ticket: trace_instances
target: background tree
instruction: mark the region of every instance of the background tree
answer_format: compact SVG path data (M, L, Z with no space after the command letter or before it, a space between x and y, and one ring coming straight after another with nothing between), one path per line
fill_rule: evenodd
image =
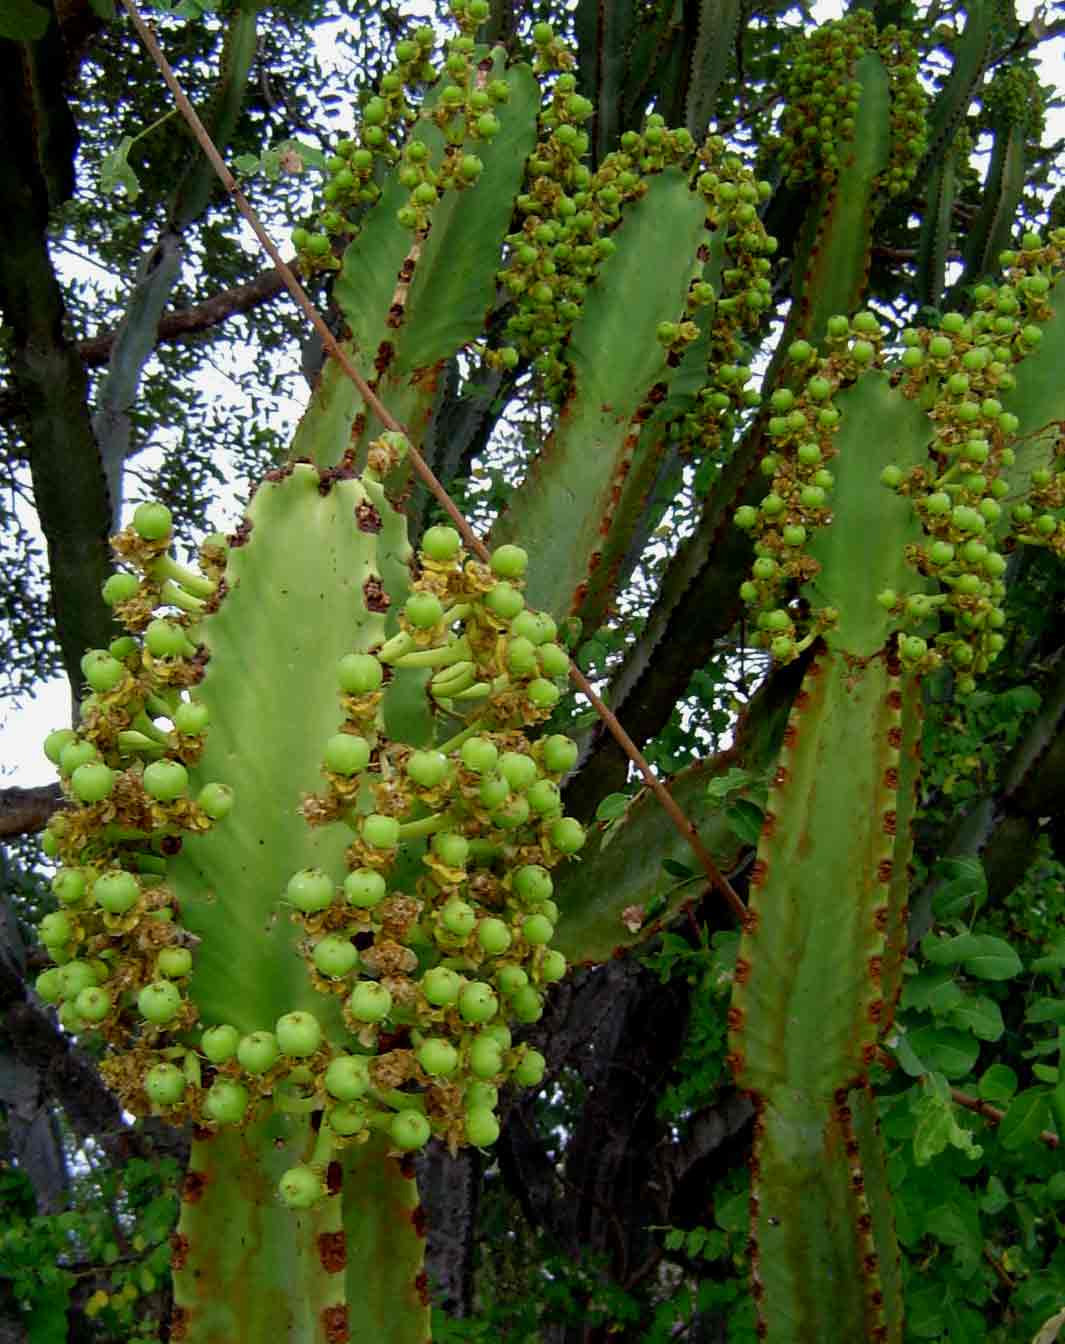
M99 596L121 498L148 492L174 506L184 537L199 529L219 485L254 476L282 450L272 400L292 393L300 357L313 378L317 359L297 320L275 303L279 281L249 253L198 155L126 27L87 5L57 11L45 27L29 5L1 43L3 120L18 170L4 177L0 282L7 373L4 436L9 500L32 498L48 548L54 624L38 555L15 503L5 521L10 694L61 668L79 685L83 650L109 641L111 616ZM743 1285L750 1109L727 1082L724 1017L734 945L713 895L699 896L679 846L643 886L643 918L687 901L689 913L638 958L581 972L560 988L536 1035L554 1086L514 1104L494 1163L430 1152L422 1173L434 1230L430 1264L448 1314L439 1337L596 1339L746 1336L754 1316ZM1014 564L1011 640L980 694L958 700L947 674L930 690L911 935L915 946L933 922L978 914L976 927L1023 950L1008 995L965 963L948 973L916 961L902 1002L925 1065L1011 1118L972 1156L966 1123L931 1082L897 1081L885 1119L907 1262L910 1330L920 1338L1025 1338L1061 1301L1053 1159L1035 1137L1049 1127L1054 1063L1062 962L1052 934L1061 909L1057 760L1060 577L1049 556ZM699 138L710 120L757 156L773 191L763 213L780 261L750 348L766 357L862 301L899 326L959 302L1015 235L1015 220L1055 222L1061 145L1043 145L1046 96L1026 58L1055 26L978 5L961 13L875 12L876 22L909 24L934 104L892 194L856 230L851 267L819 270L820 244L854 206L830 171L809 176L791 154L782 105L808 112L822 90L806 86L786 42L809 24L795 12L575 11L582 89L595 105L593 164L655 109ZM735 881L742 891L769 766L797 679L752 648L736 597L750 558L747 542L721 528L763 443L740 415L734 438L694 467L668 436L627 505L637 516L626 552L613 558L612 585L587 595L577 658L609 686L611 704L654 761L670 773L717 750L756 684L762 687L730 760L743 772L706 799L710 767L695 765L679 784L691 808L726 817L736 833ZM167 1236L182 1140L157 1123L130 1129L71 1043L24 988L24 971L41 963L26 930L50 898L23 846L7 860L4 1097L11 1225L2 1248L11 1329L62 1332L71 1285L70 1331L126 1339L143 1297L166 1320ZM261 12L247 5L164 27L172 58L231 161L294 138L328 153L339 79L320 70L307 39L338 11L311 4ZM452 364L434 414L437 472L478 521L487 522L507 499L550 419L554 349L526 340L516 369L491 368L475 350ZM589 721L582 767L570 784L570 810L608 828L636 788L614 743ZM368 90L413 19L357 8L342 97ZM310 174L281 171L260 195L278 233L311 210ZM239 344L257 352L232 406L202 389L201 370ZM6 797L9 836L42 826L55 792ZM516 53L528 47L531 21L565 16L499 10L486 29ZM118 284L105 288L56 269L65 248L91 257ZM139 194L120 209L93 184L123 178ZM427 495L408 501L413 533L436 517ZM138 459L152 446L161 458L151 480L138 479Z

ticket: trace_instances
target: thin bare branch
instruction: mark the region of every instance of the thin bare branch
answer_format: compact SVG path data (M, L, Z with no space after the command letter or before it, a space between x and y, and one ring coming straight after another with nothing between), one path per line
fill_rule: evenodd
M42 830L62 801L62 794L58 783L30 788L12 787L0 790L0 839L6 839L17 835L34 833Z

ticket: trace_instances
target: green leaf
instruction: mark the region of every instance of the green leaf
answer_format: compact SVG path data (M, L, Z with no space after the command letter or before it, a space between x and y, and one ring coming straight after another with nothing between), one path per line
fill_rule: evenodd
M964 995L962 1002L951 1007L948 1015L949 1021L963 1030L967 1030L981 1040L996 1041L1003 1035L1004 1027L1001 1011L997 1002L985 996Z
M1036 973L1046 974L1065 969L1065 932L1057 936L1050 944L1048 950L1042 957L1038 958L1031 963L1031 970Z
M603 798L597 807L595 815L596 820L605 822L617 820L624 815L631 801L630 796L620 793L612 793Z
M937 919L948 920L964 913L971 904L977 910L987 898L986 876L979 859L971 857L946 859L937 866L937 875L943 880L934 895L933 906Z
M1035 1141L1043 1129L1047 1127L1050 1121L1049 1094L1047 1088L1029 1088L1017 1095L1010 1104L998 1128L998 1137L1003 1147L1008 1150L1015 1150Z
M956 983L951 969L942 967L925 967L915 975L908 977L904 982L901 998L901 1007L921 1011L946 1011L956 1003L960 1003L964 993Z
M1018 1081L1017 1076L1012 1069L1003 1064L995 1063L990 1066L980 1078L977 1091L980 1098L996 1105L1005 1105L1016 1092Z
M950 1028L930 1025L909 1033L908 1038L913 1049L929 1068L942 1073L949 1078L962 1077L971 1070L978 1056L979 1047L972 1037Z
M1043 997L1033 1001L1029 1004L1025 1014L1025 1019L1032 1023L1057 1022L1065 1022L1065 1000L1059 998Z
M681 862L670 858L662 859L661 867L669 875L682 880L690 879L698 875L695 870Z
M982 1211L993 1216L999 1213L1011 1203L1011 1198L999 1176L991 1175L988 1179L986 1192L980 1201L980 1207Z
M114 19L115 14L114 5L114 0L89 0L90 6L97 15L106 21L110 21Z
M929 1074L924 1087L915 1096L912 1107L916 1122L913 1137L914 1159L919 1166L926 1165L948 1147L955 1147L970 1157L979 1158L983 1149L975 1143L971 1132L959 1124L947 1081L941 1074Z
M734 834L745 843L757 846L759 840L763 821L763 811L755 804L745 799L739 799L728 806L725 810L725 817Z
M935 965L961 965L970 974L978 978L992 980L1005 980L1019 974L1023 967L1019 956L1010 944L1004 940L993 936L963 933L950 938L938 938L931 934L922 939L921 949L927 960Z
M925 1065L915 1052L908 1034L899 1032L894 1041L889 1043L901 1068L909 1077L920 1077L928 1072Z
M140 193L140 184L136 174L128 162L128 154L134 142L132 137L123 137L118 146L102 160L100 171L100 190L105 195L112 195L121 188L130 204L136 201Z
M250 176L259 171L260 163L258 156L246 153L236 156L233 161L233 165L237 172L245 176Z
M717 775L709 781L706 791L708 798L715 800L723 799L732 793L747 787L752 781L753 777L748 771L733 767L721 775Z
M40 39L47 30L50 20L50 15L47 9L29 0L4 0L3 6L0 10L0 37L20 41L35 41Z

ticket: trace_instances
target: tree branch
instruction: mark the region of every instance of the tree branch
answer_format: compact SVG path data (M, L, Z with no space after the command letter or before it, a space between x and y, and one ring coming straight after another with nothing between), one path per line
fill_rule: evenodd
M0 839L37 832L44 828L51 816L62 802L62 794L58 783L28 788L12 787L0 791Z

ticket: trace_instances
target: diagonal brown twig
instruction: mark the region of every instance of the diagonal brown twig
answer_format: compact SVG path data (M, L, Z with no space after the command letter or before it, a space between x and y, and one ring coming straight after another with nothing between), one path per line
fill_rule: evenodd
M403 425L395 419L375 394L328 327L266 231L262 223L235 180L177 80L149 25L140 13L134 0L121 0L142 41L156 63L180 111L237 208L276 267L286 289L314 327L325 347L356 387L367 406L388 430L408 435ZM692 824L617 719L573 661L569 673L576 687L583 693L689 845L713 887L726 900L736 916L742 920L746 908L725 876L720 872ZM411 445L410 460L414 470L450 518L472 552L485 562L490 557L487 549L418 451Z

